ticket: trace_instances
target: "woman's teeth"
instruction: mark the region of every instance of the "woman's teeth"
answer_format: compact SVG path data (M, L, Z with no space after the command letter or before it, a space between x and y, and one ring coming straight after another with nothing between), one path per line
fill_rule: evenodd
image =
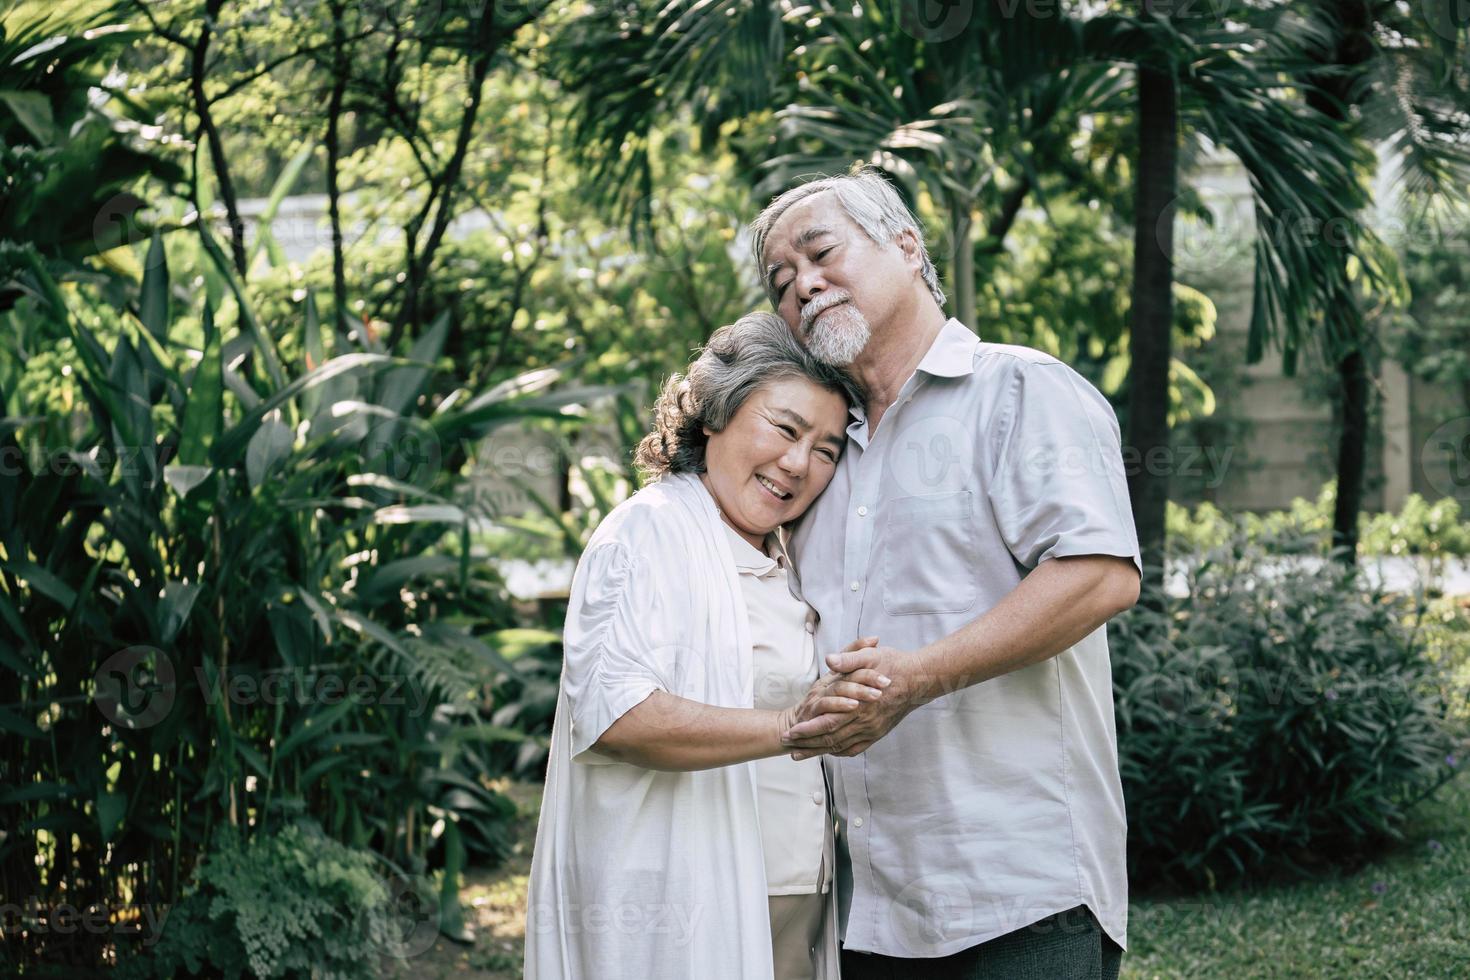
M757 474L755 477L757 481L774 495L783 500L789 499L791 494L780 490L780 489L767 479Z

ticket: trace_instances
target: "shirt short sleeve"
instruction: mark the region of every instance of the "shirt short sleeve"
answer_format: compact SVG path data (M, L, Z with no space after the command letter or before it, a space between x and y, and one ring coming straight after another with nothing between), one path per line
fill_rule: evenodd
M1119 427L1114 411L1102 394L1066 364L1055 362L1019 362L999 433L988 494L1004 540L1018 563L1029 569L1049 558L1088 555L1106 555L1129 558L1141 572L1141 560L1123 465Z
M581 762L607 761L600 756L582 757L613 723L656 690L670 690L674 687L675 647L659 635L660 625L669 623L673 610L658 608L664 604L649 561L614 541L589 548L580 561L564 632L565 661L562 680L570 714L572 758Z

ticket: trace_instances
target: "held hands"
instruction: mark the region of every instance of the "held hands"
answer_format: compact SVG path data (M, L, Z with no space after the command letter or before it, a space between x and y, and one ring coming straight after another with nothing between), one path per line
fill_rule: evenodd
M919 703L912 698L900 695L899 689L908 687L899 675L905 670L904 658L896 649L878 646L876 637L861 638L838 653L827 655L827 665L832 672L818 679L803 702L794 709L796 724L782 731L782 744L794 750L791 757L797 761L823 754L851 757L861 753L889 732ZM893 677L900 677L898 688L890 689Z
M818 677L800 703L781 711L777 731L783 745L789 745L788 735L798 724L825 717L842 716L858 709L860 705L880 700L891 680L868 664L877 645L877 637L866 637L853 641L842 653L832 655L850 657L842 673L834 672Z

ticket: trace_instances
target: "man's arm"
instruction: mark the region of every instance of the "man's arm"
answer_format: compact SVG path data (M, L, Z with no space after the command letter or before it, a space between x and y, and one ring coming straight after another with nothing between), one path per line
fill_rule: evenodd
M938 697L1041 662L1063 652L1139 599L1139 574L1131 559L1099 555L1052 558L1041 562L994 608L947 636L912 653L879 646L875 666L894 681L882 701L862 704L852 712L822 715L792 727L783 740L798 759L821 753L849 756L859 754L898 724L911 710ZM845 671L845 652L827 657L829 670Z

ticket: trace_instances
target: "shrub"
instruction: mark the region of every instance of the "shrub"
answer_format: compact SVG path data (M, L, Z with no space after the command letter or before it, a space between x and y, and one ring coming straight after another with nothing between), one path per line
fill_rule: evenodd
M1329 480L1315 500L1295 498L1287 509L1261 513L1227 514L1208 501L1191 510L1170 502L1167 506L1167 530L1171 551L1177 553L1221 547L1236 530L1243 530L1249 539L1293 537L1309 538L1313 549L1325 555L1330 546L1336 484ZM1434 570L1449 556L1470 556L1470 521L1463 520L1459 504L1453 497L1431 502L1417 494L1409 495L1399 513L1360 514L1359 522L1359 554L1364 557L1417 556L1428 559Z
M222 835L198 867L188 892L163 921L160 937L151 957L128 959L119 972L127 980L142 980L149 977L202 976L277 978L309 977L332 978L377 977L380 957L397 946L388 888L378 875L373 855L335 842L313 825L292 825L273 835L259 835L244 844L232 835Z
M1408 809L1446 778L1455 759L1441 668L1425 655L1424 635L1413 627L1425 608L1370 587L1354 568L1316 557L1314 541L1293 535L1252 540L1239 528L1222 547L1196 554L1186 564L1188 593L1156 611L1140 605L1115 621L1112 646L1121 766L1130 825L1130 867L1135 878L1195 884L1282 868L1302 870L1330 855L1347 857L1396 834Z
M1470 728L1470 596L1452 596L1430 600L1422 618L1417 624L1422 633L1426 657L1439 666L1443 673L1446 699L1451 716Z

